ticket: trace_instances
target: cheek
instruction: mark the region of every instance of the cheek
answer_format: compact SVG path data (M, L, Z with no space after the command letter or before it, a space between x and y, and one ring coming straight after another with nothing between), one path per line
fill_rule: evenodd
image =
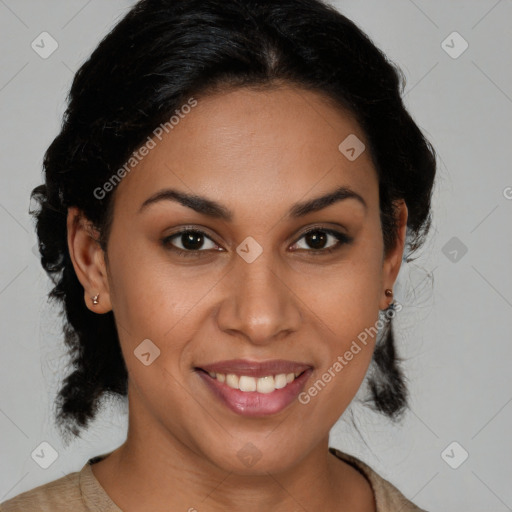
M197 313L200 309L200 299L207 294L213 284L201 279L194 280L180 272L170 273L164 262L149 261L148 255L144 257L133 250L129 256L120 252L117 259L112 258L114 271L111 276L115 286L113 297L113 305L124 359L129 373L131 385L137 390L136 396L144 397L142 401L148 409L152 409L152 414L165 416L166 423L179 431L180 423L176 418L187 417L190 397L184 391L186 375L181 372L179 367L187 348L189 341L194 338L197 327Z
M366 372L367 367L371 359L379 324L379 301L377 280L373 279L369 272L358 275L355 271L350 273L344 278L340 275L338 280L332 277L328 283L314 294L309 296L307 301L310 306L311 319L316 325L317 336L322 342L318 348L316 364L324 370L333 366L342 356L345 375L352 374L357 381L357 374Z
M377 250L365 249L361 244L350 256L321 273L313 273L303 272L293 285L294 290L308 309L317 317L319 325L323 323L332 336L341 341L357 335L362 329L374 323L378 314L381 297L381 258Z
M372 357L378 331L382 326L379 320L379 306L381 291L381 258L378 250L361 250L358 256L346 261L335 271L329 272L329 279L307 279L303 281L300 292L311 313L310 317L316 328L317 344L315 348L315 361L317 370L304 390L301 403L335 422L350 403L363 381Z
M324 306L324 317L330 328L322 330L322 338L315 351L315 371L299 398L299 403L304 404L308 413L322 416L328 425L334 424L344 412L356 394L363 381L372 358L379 327L379 321L378 308L369 307L364 296L357 296L348 301L344 299Z
M149 254L135 250L130 253L119 251L116 259L112 256L112 279L115 284L112 302L124 357L128 370L139 386L172 386L173 379L183 380L181 368L191 357L190 352L194 346L190 341L200 337L197 332L201 327L200 315L204 315L204 304L213 296L212 289L220 277L212 272L202 275L192 267L170 270L170 265L163 257L151 258ZM158 356L147 369L135 355L142 352L142 346L148 346ZM180 384L176 385L175 393L180 394Z
M158 249L150 248L142 243L132 248L125 248L119 243L112 252L112 280L114 284L112 292L112 305L118 322L133 336L162 338L172 329L174 325L190 311L197 302L201 292L206 293L207 287L205 283L193 278L192 272L170 271L169 263L163 258Z

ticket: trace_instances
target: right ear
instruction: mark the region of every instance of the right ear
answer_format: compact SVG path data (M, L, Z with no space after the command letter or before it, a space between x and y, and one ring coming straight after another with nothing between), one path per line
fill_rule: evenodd
M76 207L69 207L67 221L67 238L70 257L77 277L84 289L84 300L88 308L93 312L102 314L108 312L112 309L104 253L99 242L99 232L85 216L81 210ZM94 306L92 297L99 294L99 303Z

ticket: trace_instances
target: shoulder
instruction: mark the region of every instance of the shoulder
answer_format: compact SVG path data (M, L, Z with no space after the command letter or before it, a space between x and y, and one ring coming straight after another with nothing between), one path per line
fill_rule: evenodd
M394 512L399 509L402 512L427 512L418 507L404 496L394 485L380 476L368 465L354 456L347 454L335 448L330 447L329 451L339 458L350 464L361 472L367 478L371 485L374 492L377 512Z
M79 472L74 472L65 476L22 493L6 501L0 503L0 512L55 512L72 510L78 512L85 510L81 496L79 482Z

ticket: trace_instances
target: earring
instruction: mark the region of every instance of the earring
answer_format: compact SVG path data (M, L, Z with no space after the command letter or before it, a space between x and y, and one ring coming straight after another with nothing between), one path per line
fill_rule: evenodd
M97 305L99 302L99 293L93 297L92 298L92 303L93 305Z
M388 297L392 298L393 296L393 291L390 289L386 289L385 291L385 295ZM391 301L387 307L393 309L394 307L394 300L391 300Z

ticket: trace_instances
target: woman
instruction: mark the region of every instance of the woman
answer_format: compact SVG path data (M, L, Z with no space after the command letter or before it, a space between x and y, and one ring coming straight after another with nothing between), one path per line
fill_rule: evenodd
M102 398L108 395L129 397L129 427L126 441L117 449L90 459L81 470L3 502L2 510L200 511L243 510L421 511L361 460L328 446L329 431L355 396L368 371L371 407L396 420L407 408L407 392L395 353L391 320L399 308L392 291L402 260L420 247L430 225L430 202L435 173L435 152L402 105L400 73L351 21L318 0L252 1L141 0L103 41L75 76L62 129L44 156L45 183L32 192L41 207L35 214L43 266L56 283L50 297L62 302L67 321L65 337L74 365L59 394L57 419L64 435L78 436L94 417Z

